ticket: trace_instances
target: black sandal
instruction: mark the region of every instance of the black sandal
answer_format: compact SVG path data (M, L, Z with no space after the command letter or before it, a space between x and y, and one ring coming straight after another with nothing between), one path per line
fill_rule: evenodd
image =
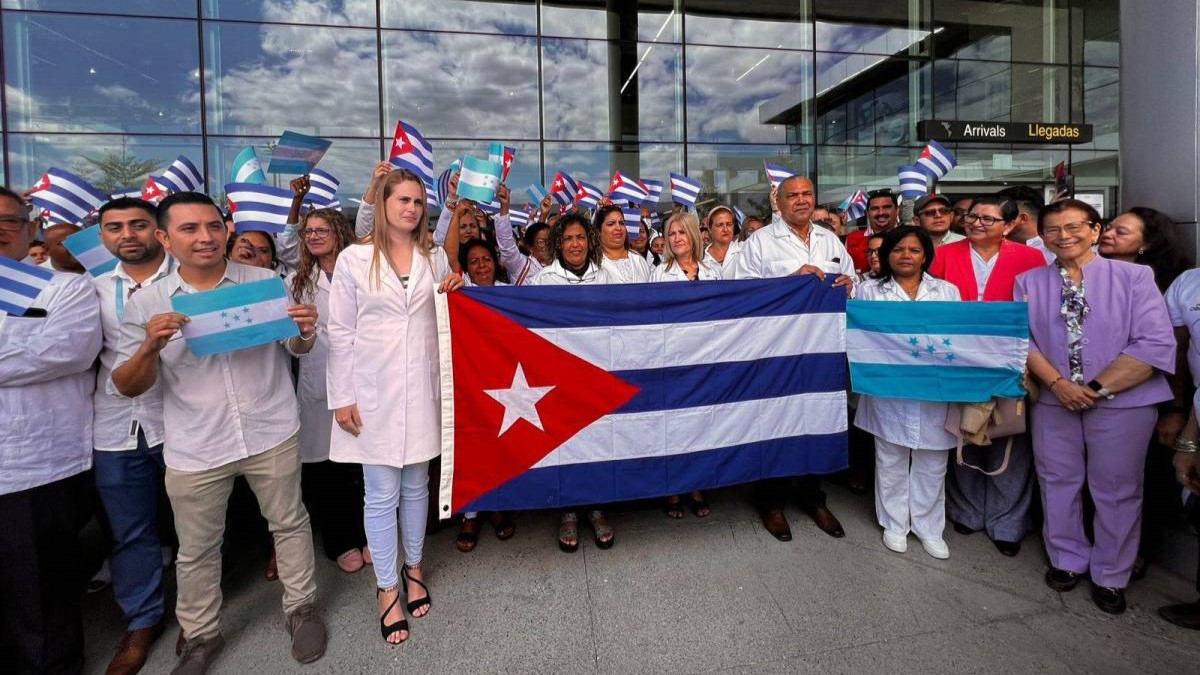
M477 544L480 526L477 518L464 518L456 538L456 546L459 551L465 553L473 551Z
M669 518L674 519L683 519L685 515L682 502L677 495L672 502L669 497L665 504L664 511Z
M405 642L407 637L396 644L391 642L387 639L398 632L409 632L409 625L407 619L402 619L396 623L390 624L385 623L386 617L397 605L403 595L398 588L392 589L397 591L396 597L389 605L380 616L380 626L382 637L386 643L393 646ZM377 597L384 592L385 589L377 589Z
M598 510L593 510L589 515L589 520L594 532L594 542L598 549L605 550L609 549L615 544L615 533L611 525L607 524L607 520L602 511ZM597 521L602 519L606 522L598 525Z
M515 533L515 524L506 512L493 512L490 518L490 522L494 528L497 539L502 541L507 540L513 537Z
M562 513L558 533L558 545L561 551L568 553L573 553L579 548L578 525L578 520L577 515L573 512ZM574 538L574 543L565 540L568 538Z
M426 594L424 598L408 602L406 605L407 610L415 619L427 616L428 610L420 616L416 615L415 611L425 607L431 607L431 596L428 588L422 581L412 577L408 574L409 566L404 565L402 569L402 577L406 583L411 582L416 584L422 588Z
M701 499L689 498L689 505L692 512L697 518L705 518L711 515L711 508L707 501L702 498Z

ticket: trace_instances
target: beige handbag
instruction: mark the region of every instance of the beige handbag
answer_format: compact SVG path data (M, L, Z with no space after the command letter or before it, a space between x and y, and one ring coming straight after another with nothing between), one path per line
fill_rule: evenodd
M957 437L957 464L977 470L989 476L999 475L1007 471L1014 437L1025 432L1027 411L1025 399L996 398L984 403L952 404L948 406L945 429ZM991 472L968 463L964 460L963 447L968 443L980 446L992 445L993 441L1007 438L1003 460L998 468Z

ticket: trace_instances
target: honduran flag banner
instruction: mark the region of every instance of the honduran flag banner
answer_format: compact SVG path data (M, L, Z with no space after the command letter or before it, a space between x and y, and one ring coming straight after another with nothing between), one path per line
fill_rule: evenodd
M289 302L282 278L272 277L260 281L238 284L204 292L176 295L171 300L173 311L189 316L189 320L181 330L189 350L199 357L246 349L299 335L298 324L287 315Z
M1028 320L1026 302L931 302L911 303L852 300L847 305L846 349L850 367L852 390L856 393L880 397L939 402L986 402L994 397L1019 398L1025 395L1021 382L1028 354Z
M459 198L473 201L479 204L489 204L493 201L497 189L501 181L500 177L503 170L503 164L468 156L463 158L457 186L457 194Z
M253 147L247 146L234 157L229 178L231 183L242 183L265 184L267 181L260 162Z
M692 284L493 287L437 295L442 385L442 469L440 517L467 510L541 509L656 497L777 477L830 473L847 467L844 325L845 292L811 276L781 278Z
M527 189L531 199L532 203L540 206L541 202L551 193L540 183L533 183Z
M98 277L113 270L118 262L116 258L101 242L99 225L93 225L63 239L63 244L92 277Z
M240 233L247 230L280 233L285 230L293 197L292 190L272 186L241 183L232 183L225 186L226 199L235 224L236 231Z
M9 314L20 316L31 306L41 292L52 281L54 273L50 270L9 259L0 255L0 315Z

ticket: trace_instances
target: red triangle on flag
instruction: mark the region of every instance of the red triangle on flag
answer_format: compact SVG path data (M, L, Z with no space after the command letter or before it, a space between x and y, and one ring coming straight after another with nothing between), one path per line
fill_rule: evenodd
M394 159L400 156L412 153L414 149L412 144L407 134L404 130L402 121L398 121L396 127L392 147L390 152L389 159Z
M454 443L452 511L458 512L480 497L528 470L581 430L626 404L640 389L606 371L562 349L509 318L460 292L448 295L454 384ZM516 413L500 401L505 393L526 385L536 391L535 421L526 416L512 421Z

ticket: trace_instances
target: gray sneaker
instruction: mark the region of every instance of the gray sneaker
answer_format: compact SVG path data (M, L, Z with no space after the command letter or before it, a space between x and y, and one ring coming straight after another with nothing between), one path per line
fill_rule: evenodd
M327 632L325 624L319 615L314 604L308 604L300 607L289 614L286 618L285 626L292 640L291 654L296 661L302 663L311 663L321 658L325 653L327 642Z
M223 648L225 644L223 636L219 634L207 639L199 638L188 640L184 646L180 657L175 668L171 671L171 675L202 675L207 672L209 667Z

